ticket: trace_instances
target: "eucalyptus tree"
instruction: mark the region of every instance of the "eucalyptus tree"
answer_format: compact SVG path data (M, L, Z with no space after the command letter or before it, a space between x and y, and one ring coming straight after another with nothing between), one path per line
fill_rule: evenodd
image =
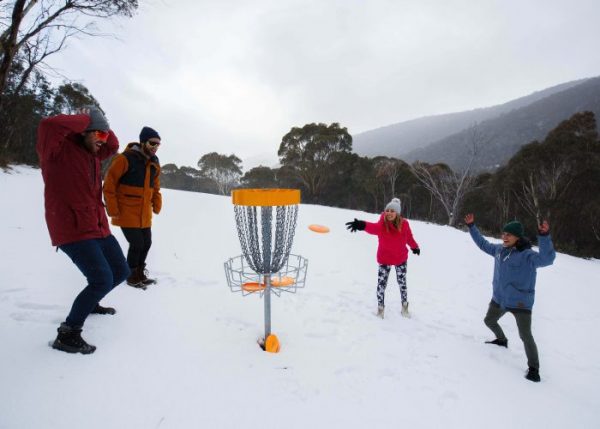
M241 164L242 160L233 154L228 156L214 152L211 152L201 157L197 164L202 175L212 180L215 184L219 193L226 196L234 187L238 186L242 173Z
M293 127L282 139L278 152L281 165L297 179L303 186L309 200L318 202L325 186L333 173L332 167L336 160L336 154L343 152L350 153L352 149L352 137L345 127L341 127L337 122L327 125L323 123L312 123L299 127Z

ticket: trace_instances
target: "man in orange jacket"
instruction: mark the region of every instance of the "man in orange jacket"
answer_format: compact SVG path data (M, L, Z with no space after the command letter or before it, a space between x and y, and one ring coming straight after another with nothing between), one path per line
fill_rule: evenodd
M158 214L162 206L162 197L160 191L160 164L156 154L161 142L160 135L152 128L145 126L141 130L139 143L135 142L128 144L124 152L114 157L105 178L103 189L107 212L113 225L120 226L129 244L127 262L131 270L131 274L127 280L127 284L134 287L144 289L156 281L147 277L146 260L152 241L151 225L153 213Z

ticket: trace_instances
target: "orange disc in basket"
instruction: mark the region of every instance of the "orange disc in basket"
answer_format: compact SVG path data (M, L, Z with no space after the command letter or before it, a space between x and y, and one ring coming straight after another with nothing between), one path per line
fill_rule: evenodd
M271 334L266 338L265 342L264 347L265 345L265 351L272 353L278 353L280 350L280 344L278 339L276 335L275 334Z
M253 282L247 282L242 284L242 289L248 292L253 292L260 291L265 289L265 285L263 283Z
M308 229L314 232L321 233L327 233L330 231L329 227L322 225L314 224L312 224L308 226Z
M289 286L295 283L295 280L291 277L285 276L281 276L283 277L275 277L271 278L271 285L275 287L280 287Z

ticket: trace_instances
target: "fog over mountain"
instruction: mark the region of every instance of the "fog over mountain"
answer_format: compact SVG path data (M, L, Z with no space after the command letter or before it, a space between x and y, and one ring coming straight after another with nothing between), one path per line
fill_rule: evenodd
M471 146L470 128L476 126L479 143L478 155L475 161L475 168L479 170L493 169L507 161L521 146L534 140L543 138L550 130L576 112L587 110L593 111L598 117L600 113L600 77L577 80L551 87L497 106L441 115L430 116L395 124L358 134L354 136L354 149L358 154L371 157L381 155L397 157L408 162L420 160L432 163L437 162L445 162L453 168L462 168L470 156Z

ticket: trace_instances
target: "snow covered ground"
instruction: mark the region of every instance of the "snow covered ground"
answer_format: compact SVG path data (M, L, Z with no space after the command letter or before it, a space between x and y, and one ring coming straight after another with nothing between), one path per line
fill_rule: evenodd
M264 353L255 343L264 330L262 298L232 294L225 282L223 261L240 253L230 198L164 189L163 213L155 218L149 267L160 283L144 291L121 285L102 302L118 309L115 316L91 315L82 336L99 349L92 355L70 355L48 347L84 280L67 256L51 247L43 216L43 185L39 170L20 167L0 176L0 428L357 428L600 428L600 343L596 329L600 324L600 262L559 254L553 266L539 270L533 329L540 353L542 383L525 381L526 357L511 314L500 320L510 341L508 350L482 343L492 336L482 322L491 294L492 259L475 247L467 233L451 228L414 221L410 224L423 253L409 256L408 288L412 319L401 318L399 289L391 275L386 296L386 319L376 319L376 238L363 233L348 234L343 223L356 217L374 221L377 215L309 205L301 205L293 251L309 259L307 288L273 299L272 325L283 346L279 354ZM330 226L330 234L315 234L306 228L312 222ZM112 229L125 250L127 245L119 228Z

